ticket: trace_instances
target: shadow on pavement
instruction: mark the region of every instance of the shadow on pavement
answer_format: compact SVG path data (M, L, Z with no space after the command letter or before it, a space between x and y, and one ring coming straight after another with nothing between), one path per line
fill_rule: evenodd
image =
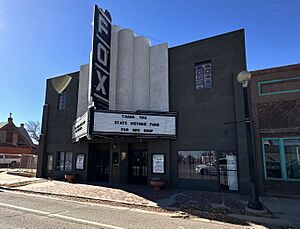
M257 223L268 228L272 228L268 222L264 224L243 219L239 219L235 217L230 216L231 213L235 214L251 216L259 216L257 215L251 214L245 211L245 207L249 196L231 193L211 192L193 190L179 189L169 189L165 188L157 191L148 186L131 185L123 184L95 183L87 183L89 184L104 187L120 189L127 192L132 193L156 203L157 206L169 212L173 212L178 214L173 218L201 217L210 220L239 225L252 227L253 223ZM264 215L258 215L261 217L267 218L272 221L273 214L268 210Z

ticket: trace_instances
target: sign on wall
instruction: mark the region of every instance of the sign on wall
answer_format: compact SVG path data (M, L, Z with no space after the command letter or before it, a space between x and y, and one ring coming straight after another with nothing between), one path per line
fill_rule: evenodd
M73 125L72 137L73 141L77 141L81 138L87 136L88 132L88 112L87 112L81 116L82 117L77 118Z
M93 133L113 134L128 135L142 135L161 136L176 137L176 117L174 114L162 115L135 114L131 113L125 113L107 112L95 111L94 116L93 129Z
M164 162L165 164L164 156L166 155L162 154L153 154L152 157L152 173L164 174L162 173L166 172L164 170L165 165Z
M84 162L85 154L77 154L76 157L76 169L79 170L84 170Z
M107 10L104 11L95 4L94 14L93 31L93 37L91 57L90 68L90 95L94 104L97 109L108 110L109 108L109 93L110 71L111 33L111 16Z

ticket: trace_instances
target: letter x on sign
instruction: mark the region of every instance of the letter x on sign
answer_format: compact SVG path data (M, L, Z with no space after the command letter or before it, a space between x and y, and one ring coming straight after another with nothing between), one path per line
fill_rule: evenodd
M106 95L106 93L105 89L104 84L107 78L107 76L103 74L102 76L102 73L99 71L97 71L97 74L99 82L96 88L96 92L97 90L99 93L100 89L103 95Z

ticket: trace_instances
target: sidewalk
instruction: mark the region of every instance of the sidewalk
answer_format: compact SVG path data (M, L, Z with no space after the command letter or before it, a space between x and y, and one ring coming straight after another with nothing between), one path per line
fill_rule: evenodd
M33 177L21 176L14 175L8 174L12 171L8 170L0 170L0 187L6 187L10 188L11 187L24 185L32 183L41 181L41 179Z
M7 174L5 171L0 174L0 187L7 188L18 191L52 195L69 198L78 200L95 202L124 205L133 205L140 208L148 208L155 211L181 212L182 217L199 217L219 221L235 223L243 225L249 225L248 221L256 222L265 225L281 226L292 225L300 225L300 199L294 199L263 197L262 201L273 214L269 212L261 217L256 217L246 212L244 209L247 203L248 196L236 194L198 191L173 189L163 189L159 191L154 191L151 187L127 185L119 185L114 187L107 184L98 185L76 184L59 181L50 181L45 179L35 178L30 178Z

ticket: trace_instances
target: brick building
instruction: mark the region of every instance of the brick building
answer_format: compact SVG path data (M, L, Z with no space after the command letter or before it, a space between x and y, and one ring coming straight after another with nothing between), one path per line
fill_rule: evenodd
M18 128L13 122L13 118L9 117L7 122L1 122L0 125L0 154L38 154L37 149L37 145L35 145L32 141L25 128L24 129L24 124L20 124Z
M250 84L251 96L251 108L253 123L257 168L257 172L259 191L266 194L285 194L292 195L299 194L300 182L300 64L291 65L267 69L252 71L252 79Z

